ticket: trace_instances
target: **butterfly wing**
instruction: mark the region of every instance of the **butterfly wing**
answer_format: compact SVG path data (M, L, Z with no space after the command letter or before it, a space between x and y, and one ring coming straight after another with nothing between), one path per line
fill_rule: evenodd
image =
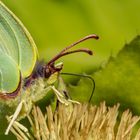
M32 72L36 63L37 57L37 49L35 44L31 36L27 30L21 22L6 6L0 1L0 50L4 53L12 57L15 62L19 67L23 78L28 77Z
M0 52L0 92L5 93L10 93L14 91L16 91L14 90L18 87L20 79L20 71L18 66L12 58L5 54Z

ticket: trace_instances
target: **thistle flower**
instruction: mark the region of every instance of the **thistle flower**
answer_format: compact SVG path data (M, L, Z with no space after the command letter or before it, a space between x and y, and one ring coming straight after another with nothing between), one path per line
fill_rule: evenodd
M119 124L117 119L119 112L118 113L119 104L115 105L112 107L107 107L104 102L102 103L101 103L99 107L87 104L77 104L66 106L62 104L59 103L59 104L55 112L53 112L50 106L46 107L46 111L44 115L41 110L38 106L34 106L31 113L27 116L28 119L30 123L30 129L28 129L24 126L18 122L14 123L11 129L11 132L16 136L18 140L129 140L131 139L132 131L133 128L140 119L140 117L136 116L132 116L132 113L128 110L124 111L122 114ZM134 140L139 140L140 138L140 128L133 139Z

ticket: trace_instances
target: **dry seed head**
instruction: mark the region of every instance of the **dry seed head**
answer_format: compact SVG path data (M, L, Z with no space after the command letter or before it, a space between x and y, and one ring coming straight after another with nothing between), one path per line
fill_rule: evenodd
M11 130L12 133L16 136L18 140L22 140L26 138L26 140L34 139L36 140L40 139L45 140L91 140L127 140L131 138L132 130L135 125L139 121L140 117L136 116L132 116L132 113L128 110L127 110L122 114L121 119L119 125L116 130L117 119L119 104L115 105L112 107L107 107L104 102L102 103L101 103L99 107L86 104L84 104L76 105L78 104L66 106L61 104L60 103L56 111L53 113L51 108L50 106L46 107L46 111L45 115L44 115L39 107L34 106L32 110L32 112L28 117L31 127L31 129L25 129L25 127L21 125L23 124L17 125L15 122ZM139 129L134 139L132 140L139 140L140 138L140 129Z

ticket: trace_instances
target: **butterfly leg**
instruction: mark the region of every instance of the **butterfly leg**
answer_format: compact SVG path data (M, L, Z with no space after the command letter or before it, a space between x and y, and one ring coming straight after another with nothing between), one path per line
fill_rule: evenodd
M81 104L79 102L69 99L66 98L64 94L60 93L55 87L56 86L51 86L52 89L57 97L57 98L62 104L69 105L70 103L74 103Z
M62 95L66 98L64 99L67 99L67 101L73 103L80 104L78 101L72 100L69 94L65 83L62 77L59 75L58 78L58 90L61 94Z
M14 113L10 118L12 118L5 132L5 135L9 135L8 134L13 124L18 117L20 113L20 112L22 109L24 102L24 100L22 100L17 107L15 112Z

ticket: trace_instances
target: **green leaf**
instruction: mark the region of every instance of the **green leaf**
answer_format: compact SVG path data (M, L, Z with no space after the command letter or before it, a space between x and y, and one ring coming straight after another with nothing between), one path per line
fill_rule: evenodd
M112 59L109 60L109 62L106 67L99 72L94 75L96 83L96 85L95 98L92 100L98 101L103 100L107 100L108 103L113 104L113 103L120 102L123 107L128 107L138 112L140 112L138 105L139 106L140 97L139 99L140 88L139 83L140 85L140 61L139 63L140 57L140 36L137 36L133 41L132 40L128 46L128 44L124 46L124 47L118 54L116 58Z
M94 74L93 75L96 85L94 96L91 101L98 103L103 100L106 100L107 103L112 105L116 103L117 102L119 102L123 108L128 108L128 107L137 113L140 113L139 105L140 101L140 36L137 36L134 40L129 43L131 44L126 44L122 50L120 50L120 51L116 57L116 58L111 57L105 67L106 68L101 68L99 71ZM90 88L91 91L91 87L87 83L84 78L84 80L81 80L78 84L79 86L71 88L72 93L73 91L73 96L79 89L79 96L81 96L86 99L89 94L85 91L83 89L87 90Z

